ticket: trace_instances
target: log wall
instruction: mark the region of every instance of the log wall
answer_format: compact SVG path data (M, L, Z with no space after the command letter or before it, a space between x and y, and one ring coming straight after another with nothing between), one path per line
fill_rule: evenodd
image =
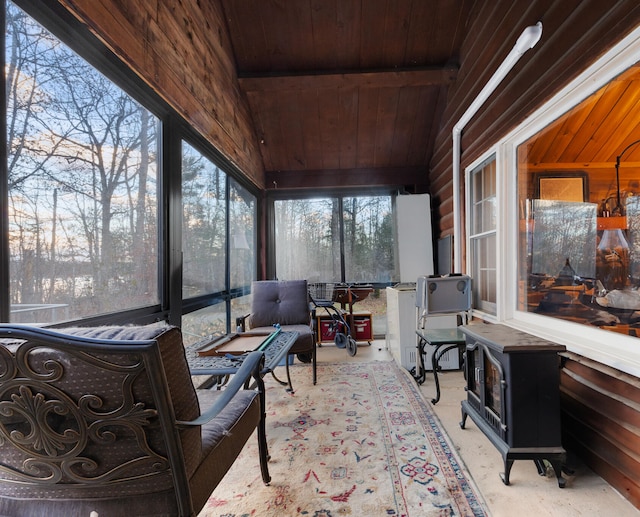
M636 506L640 509L640 379L575 354L567 353L561 377L562 422L563 444L573 452L577 453L591 468L605 479Z
M438 211L434 218L436 238L453 234L452 128L512 48L522 29L539 21L543 22L543 36L538 45L524 56L463 131L461 144L462 154L462 171L488 149L640 23L640 5L634 2L601 2L597 0L570 0L559 2L539 0L499 0L479 5L480 12L472 25L462 50L458 79L450 90L442 127L437 139L430 168L430 182L434 205ZM592 468L640 509L640 388L638 379L578 356L568 356L562 375L563 444L569 450L577 453ZM597 179L597 171L590 171L590 194L599 197L608 186ZM512 27L511 37L501 42L493 39L497 26Z
M194 0L165 0L141 1L119 0L59 0L65 7L90 28L126 65L132 69L257 186L264 189L264 171L247 101L239 87L235 70L235 64L225 21L219 3Z
M549 0L499 0L479 4L479 13L469 28L460 56L460 68L457 79L450 89L442 127L437 139L430 167L430 184L435 206L439 206L439 212L435 218L437 238L453 234L452 173L452 128L511 50L522 30L538 21L543 22L543 35L536 47L525 54L463 131L461 144L462 154L462 170L505 135L617 42L640 23L640 5L629 1L603 2L596 0L568 0L560 2ZM503 41L496 41L494 34L503 32L503 27L510 36Z

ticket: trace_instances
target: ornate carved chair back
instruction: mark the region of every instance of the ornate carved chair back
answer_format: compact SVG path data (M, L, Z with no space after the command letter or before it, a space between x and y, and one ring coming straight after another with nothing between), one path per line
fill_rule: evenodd
M170 513L187 514L191 513L187 468L182 451L182 441L190 439L182 433L200 433L199 428L178 432L157 336L168 328L129 330L125 327L113 328L65 330L65 334L37 328L14 326L0 326L0 515L41 515L43 499L49 500L42 515L73 515L69 501L77 501L75 508L86 508L78 503L87 499L115 499L121 512L124 499L153 513L154 503ZM128 507L128 515L143 515L133 507ZM10 506L19 501L19 512ZM122 338L117 341L97 338ZM196 399L195 416L199 412Z

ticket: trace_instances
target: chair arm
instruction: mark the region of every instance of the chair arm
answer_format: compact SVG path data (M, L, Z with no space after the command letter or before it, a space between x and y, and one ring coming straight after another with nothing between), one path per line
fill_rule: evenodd
M247 314L243 316L236 317L236 328L240 328L242 332L246 331L246 320L250 315L251 314Z
M260 373L263 363L264 357L264 353L260 351L254 351L249 354L240 367L237 372L233 374L230 381L212 406L205 411L196 419L189 421L176 421L177 428L186 428L196 426L200 426L207 423L217 416L248 381L251 377L255 378L259 386L261 385Z

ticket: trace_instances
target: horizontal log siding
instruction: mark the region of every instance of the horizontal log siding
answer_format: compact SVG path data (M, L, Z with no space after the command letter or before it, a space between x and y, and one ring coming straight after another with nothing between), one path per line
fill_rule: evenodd
M538 0L500 0L478 4L478 13L470 27L461 53L459 74L456 83L452 85L430 166L430 186L437 210L434 219L436 238L453 234L452 199L452 128L512 48L522 30L540 20L543 24L543 36L537 46L523 57L464 130L461 143L462 157L462 171L523 120L640 23L640 4L625 1L573 0L562 1ZM589 366L587 361L568 360L562 375L563 432L566 447L578 453L589 466L640 508L640 391L637 378L625 376L594 363ZM497 27L503 24L513 27L510 38L502 42L492 40Z
M71 12L84 23L127 65L132 69L258 187L264 188L264 170L247 100L240 90L235 71L235 64L225 21L218 2L186 0L123 1L119 0L58 0Z
M636 378L575 354L567 353L561 377L562 422L563 444L568 450L576 453L597 473L609 482L636 506L640 509L640 380Z
M432 195L439 200L441 208L453 206L448 200L452 198L452 182L446 181L452 174L452 128L511 50L522 30L538 21L543 22L543 37L533 50L526 53L464 130L461 143L462 155L462 170L477 158L592 63L616 42L640 23L640 4L621 0L614 2L602 2L598 0L498 0L478 3L478 11L468 30L468 35L461 51L459 72L455 84L451 86L440 132L438 136L430 166L430 182ZM453 233L453 219L449 213L442 211L434 217L438 237ZM495 41L494 35L499 27L512 27L505 41Z

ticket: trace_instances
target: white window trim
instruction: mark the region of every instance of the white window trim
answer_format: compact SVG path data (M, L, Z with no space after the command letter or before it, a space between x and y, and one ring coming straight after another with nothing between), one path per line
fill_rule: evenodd
M640 26L606 53L498 143L496 147L497 189L499 213L498 242L498 291L497 296L499 321L505 324L566 346L568 350L635 376L640 376L640 339L589 326L517 310L518 273L517 268L518 216L516 147L541 130L638 61L640 53Z
M500 166L500 158L495 148L491 148L480 157L465 168L465 202L465 213L468 214L465 218L465 248L467 251L467 256L470 256L472 231L471 222L473 211L473 201L471 197L472 173L485 162L494 157L496 162L496 227L495 231L497 247L496 254L496 315L491 314L478 309L472 309L472 315L485 321L496 323L500 320L500 311L503 306L501 293L502 279L500 273L502 270L502 255L499 251L501 239L504 215L504 211L502 206L500 192L500 187L503 182L503 176L501 170L505 168ZM472 266L467 259L465 269L467 275L471 276L473 272ZM492 231L484 233L494 233Z

